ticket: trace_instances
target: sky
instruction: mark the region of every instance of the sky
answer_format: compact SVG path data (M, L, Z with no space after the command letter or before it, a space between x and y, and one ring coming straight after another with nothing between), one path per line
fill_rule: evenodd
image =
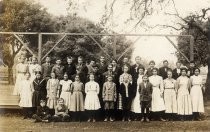
M144 59L156 61L157 64L161 62L166 59L170 61L174 65L177 60L175 53L176 49L163 37L141 37L135 44L134 53L133 51L132 60L134 60L135 56L139 55ZM179 32L169 29L157 28L149 30L144 30L146 29L139 27L132 31L134 24L135 26L136 21L132 21L128 23L125 23L126 19L129 18L130 13L129 9L130 5L129 0L117 0L113 8L113 15L111 20L108 24L115 32L120 33L125 33L148 34L179 34ZM71 0L74 2L73 5L74 8L70 10L72 14L72 12L76 12L78 16L86 18L96 23L100 21L105 10L104 7L106 3L110 4L113 0ZM210 0L195 0L174 0L176 8L180 15L183 17L191 13L199 12L203 8L209 6ZM151 16L145 19L145 23L153 26L157 24L163 24L174 25L178 21L177 18L165 15L164 12L173 13L175 12L174 8L171 3L166 8ZM45 7L46 7L48 12L52 14L57 16L62 15L66 15L70 12L66 9L69 7L68 0L34 0ZM138 37L127 37L129 39L134 40ZM176 42L176 36L170 39L172 39L175 44ZM159 10L160 6L154 6L154 9ZM152 0L156 2L159 0Z

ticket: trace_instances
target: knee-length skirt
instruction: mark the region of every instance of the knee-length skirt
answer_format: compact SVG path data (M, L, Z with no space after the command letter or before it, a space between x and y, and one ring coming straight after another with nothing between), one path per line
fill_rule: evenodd
M60 98L63 98L64 100L64 104L68 107L66 108L70 109L71 101L71 92L63 92L65 91L61 92Z
M97 110L101 108L99 100L97 93L91 92L92 93L87 93L85 100L85 109L88 110Z

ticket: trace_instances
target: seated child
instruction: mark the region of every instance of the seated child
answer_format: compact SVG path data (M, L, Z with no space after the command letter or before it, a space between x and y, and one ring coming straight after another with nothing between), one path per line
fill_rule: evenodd
M49 113L49 108L50 107L46 106L46 100L40 100L40 106L37 107L36 115L35 113L33 116L32 116L34 120L35 118L35 122L49 122L51 117L51 115Z
M55 108L55 114L52 118L54 119L52 120L56 122L60 121L64 122L69 121L70 116L68 114L68 109L66 105L64 103L64 99L60 98L59 98L57 103L58 103L56 107Z

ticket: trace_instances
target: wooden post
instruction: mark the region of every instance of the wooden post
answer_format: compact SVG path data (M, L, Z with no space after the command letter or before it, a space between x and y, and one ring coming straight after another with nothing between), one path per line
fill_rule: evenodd
M194 61L194 37L192 35L190 38L190 61Z
M114 37L113 48L113 54L115 60L116 58L116 43L117 39L115 35Z
M41 64L42 52L42 34L40 33L38 33L38 60L39 64Z

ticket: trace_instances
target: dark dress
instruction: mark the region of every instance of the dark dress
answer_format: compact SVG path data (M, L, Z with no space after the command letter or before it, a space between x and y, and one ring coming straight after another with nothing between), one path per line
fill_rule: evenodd
M45 79L37 79L37 78L33 81L34 93L33 91L32 102L32 106L35 107L39 106L40 104L40 100L46 100L47 91L46 88L47 83Z
M121 94L122 98L122 106L123 110L130 110L131 109L131 105L133 98L134 93L133 95L133 93L134 91L132 87L132 85L130 82L128 85L128 97L126 97L126 87L124 83L123 83L120 85L119 92Z
M68 64L66 65L65 65L64 69L64 73L68 73L67 74L70 80L72 80L72 77L71 79L72 75L76 74L76 68L74 64Z
M168 67L162 67L160 68L159 69L159 75L164 79L168 78L167 77L167 71L172 69Z

